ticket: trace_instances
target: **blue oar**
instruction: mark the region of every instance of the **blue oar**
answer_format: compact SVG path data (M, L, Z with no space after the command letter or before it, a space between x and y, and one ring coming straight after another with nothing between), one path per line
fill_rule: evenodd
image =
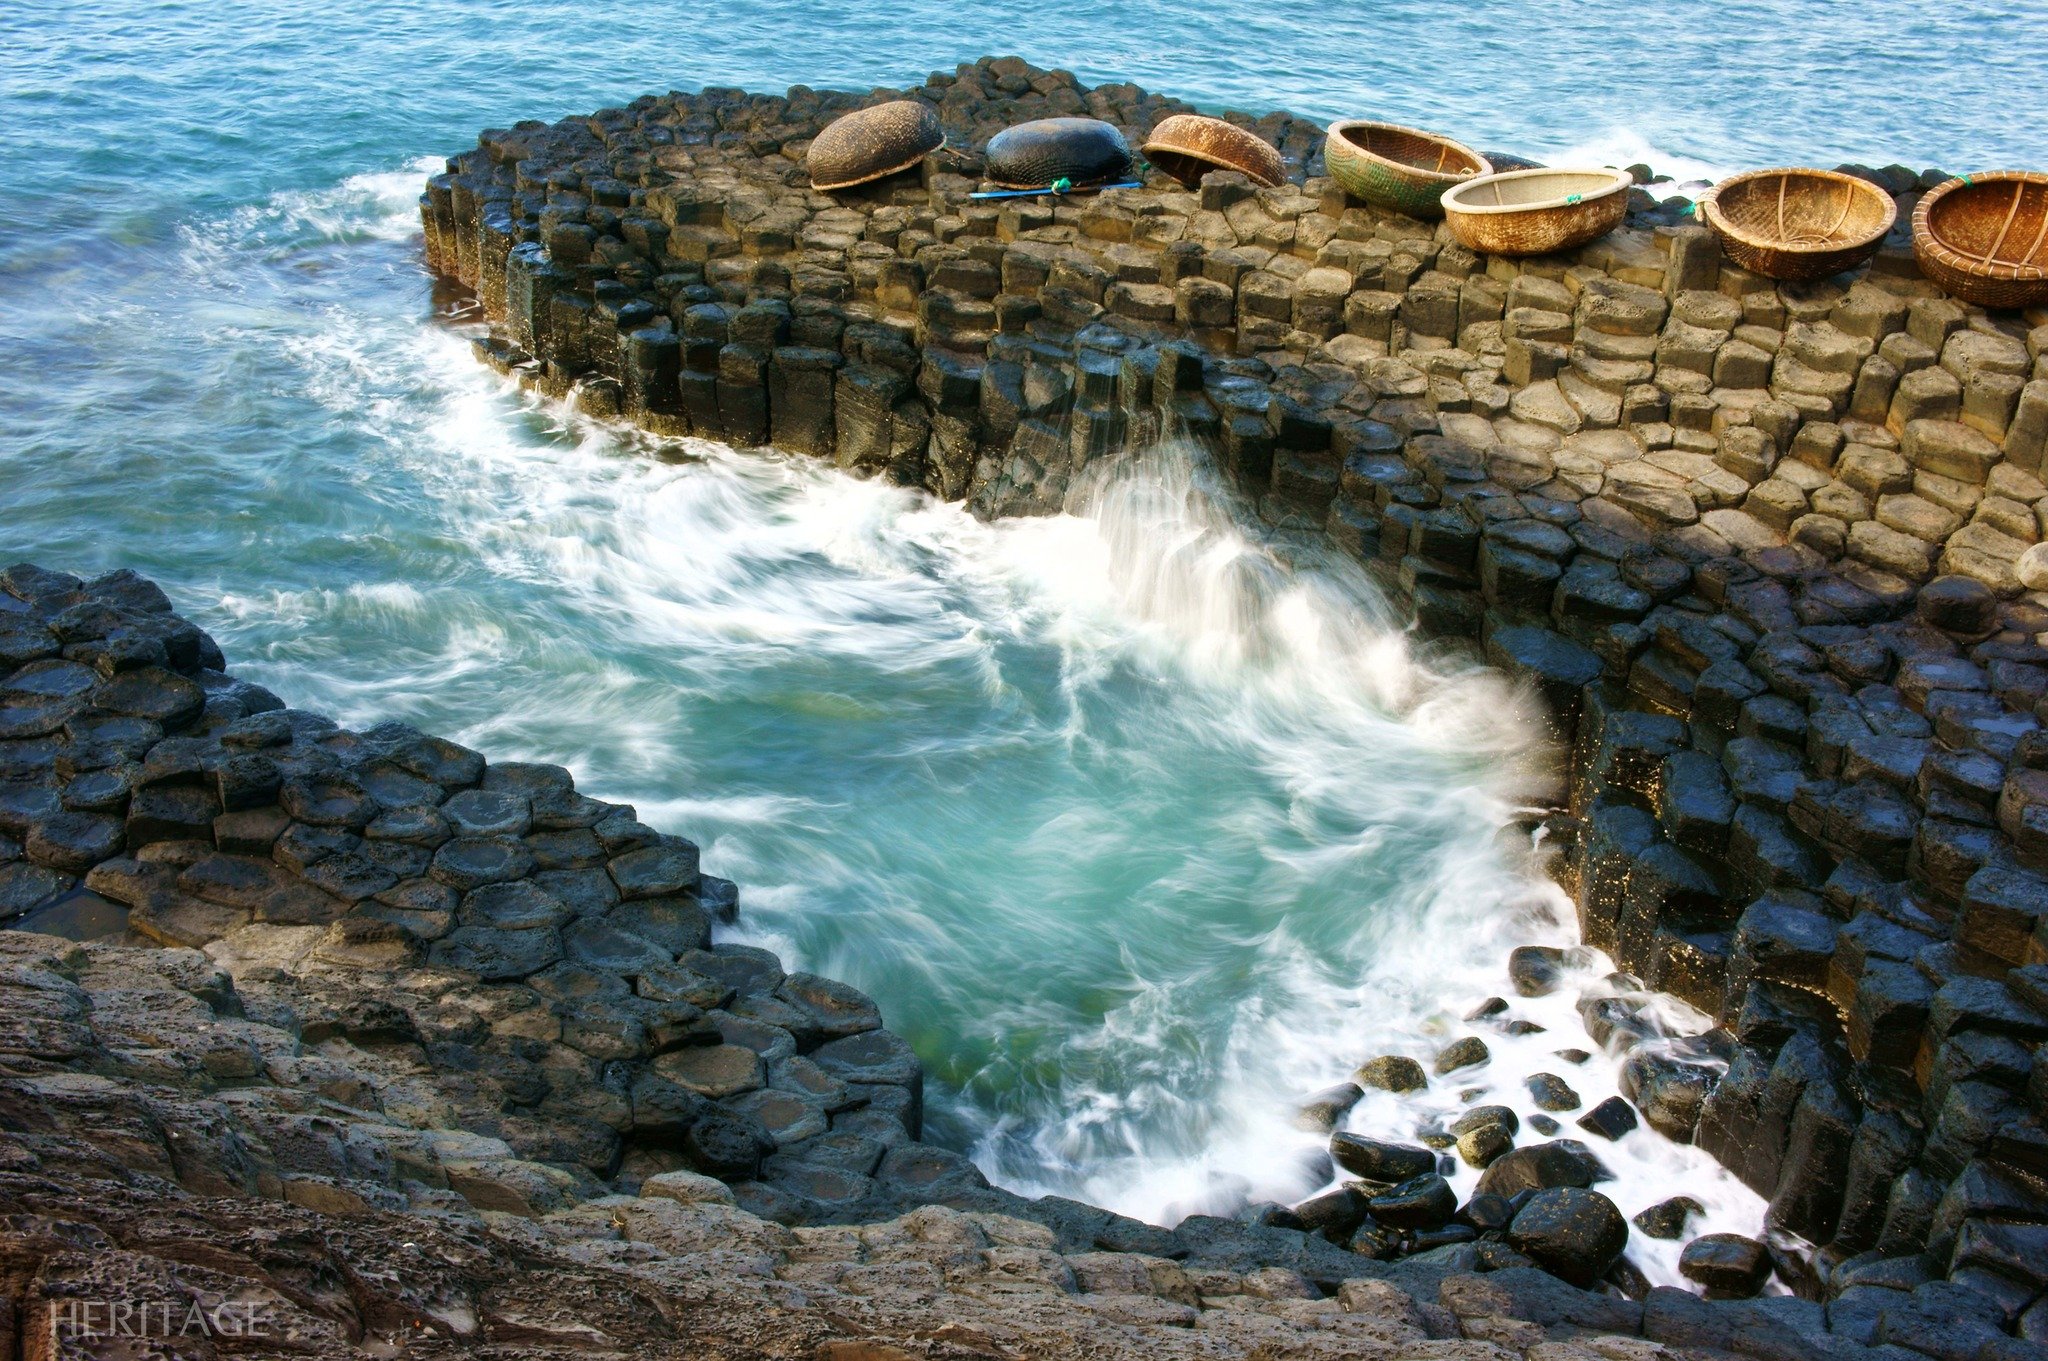
M1044 195L1048 194L1063 195L1073 192L1097 192L1114 189L1143 187L1142 182L1132 181L1094 186L1089 186L1076 190L1069 179L1061 178L1044 188L1012 190L983 191L971 193L968 197L975 200L1003 199Z

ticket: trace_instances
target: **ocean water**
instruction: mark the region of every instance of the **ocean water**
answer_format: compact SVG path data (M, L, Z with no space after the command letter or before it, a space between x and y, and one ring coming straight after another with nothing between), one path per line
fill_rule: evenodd
M587 786L703 843L708 866L743 883L744 935L873 992L934 1073L932 1131L1018 1190L1058 1190L1162 1221L1315 1190L1314 1137L1292 1128L1292 1103L1381 1052L1433 1055L1476 1001L1503 990L1510 945L1572 939L1569 912L1506 824L1542 759L1525 699L1410 645L1356 569L1308 544L1270 544L1182 449L1157 449L1112 471L1080 515L998 525L804 461L600 428L527 400L472 362L420 271L414 199L422 176L484 126L582 111L667 87L898 84L993 49L1226 107L1398 118L1526 154L1648 161L1684 174L1842 158L1979 168L2041 153L2015 92L2042 88L2048 6L1959 3L1499 4L946 5L418 3L324 10L251 2L0 7L0 555L88 572L127 565L161 581L249 676L349 722L401 717L504 756L565 762ZM1554 1050L1583 1042L1567 992L1516 1007L1549 1030L1496 1048L1480 1075L1362 1104L1351 1126L1400 1136L1474 1098L1528 1108L1522 1078L1557 1070L1592 1104L1615 1090L1611 1061L1562 1066ZM1762 1206L1700 1155L1639 1131L1606 1151L1625 1211L1684 1188L1709 1204L1707 1227L1755 1231ZM1654 1279L1673 1280L1674 1248L1636 1241Z

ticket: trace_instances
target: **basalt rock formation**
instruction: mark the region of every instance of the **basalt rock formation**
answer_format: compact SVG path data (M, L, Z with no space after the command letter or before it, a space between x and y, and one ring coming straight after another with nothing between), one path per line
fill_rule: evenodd
M734 886L699 872L695 847L583 793L560 767L499 761L396 723L351 732L227 674L221 651L150 583L123 571L90 581L22 564L0 571L0 1260L0 1354L27 1358L519 1355L888 1361L982 1358L1608 1358L1863 1355L1819 1303L1788 1298L1707 1302L1677 1289L1582 1291L1532 1262L1588 1283L1618 1252L1619 1217L1594 1191L1550 1192L1539 1149L1518 1150L1516 1200L1482 1196L1487 1241L1391 1261L1345 1245L1366 1214L1315 1225L1194 1217L1170 1231L1055 1196L1030 1200L990 1186L960 1154L919 1142L922 1067L853 988L784 969L772 953L712 939L739 904ZM1430 1174L1391 1197L1441 1223L1449 1190ZM1733 1251L1710 1242L1698 1254L1721 1282Z
M1202 450L1276 525L1321 528L1371 565L1431 637L1466 640L1545 697L1565 760L1554 840L1589 943L1718 1020L1700 1063L1644 1062L1634 1090L1656 1127L1709 1149L1770 1201L1774 1228L1815 1248L1779 1265L1850 1336L1961 1357L2048 1335L2048 1066L2048 741L2038 710L2048 690L2048 314L1991 313L1946 297L1916 271L1910 209L1941 173L1849 168L1897 197L1899 227L1854 275L1784 286L1734 267L1680 201L1636 190L1624 228L1568 256L1514 260L1475 256L1438 227L1355 205L1319 174L1319 130L1284 113L1243 119L1279 147L1292 179L1269 189L1228 173L1083 197L974 202L978 150L1001 126L1077 113L1114 122L1135 146L1179 101L986 58L902 92L656 95L585 117L489 132L430 181L422 206L429 265L474 290L489 327L481 357L542 390L656 430L808 452L998 514L1057 510L1080 468L1173 435ZM926 102L946 126L949 147L919 172L835 197L810 192L801 173L805 145L837 113L890 97ZM1627 1008L1591 999L1595 1035L1632 1043ZM1963 1319L1941 1337L1907 1320Z

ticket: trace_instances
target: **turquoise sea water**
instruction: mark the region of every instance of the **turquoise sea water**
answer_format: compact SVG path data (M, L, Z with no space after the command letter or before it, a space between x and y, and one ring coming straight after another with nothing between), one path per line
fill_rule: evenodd
M0 5L0 556L87 571L130 565L161 581L246 674L347 721L402 717L506 756L564 761L592 788L703 842L709 866L742 882L748 932L875 993L936 1074L934 1130L1014 1186L1072 1192L1156 1217L1311 1189L1285 1103L1387 1048L1426 1055L1469 1003L1497 988L1509 944L1567 937L1551 895L1498 833L1533 729L1512 695L1414 658L1353 570L1310 554L1275 555L1187 483L1184 457L1164 450L1106 489L1090 515L998 526L809 464L695 444L661 447L521 401L434 321L412 202L424 172L486 125L579 112L667 87L897 84L993 49L1226 107L1399 118L1526 154L1581 154L1695 172L1845 158L1969 168L2041 158L2039 134L2015 114L2042 85L2048 6L1906 3L1209 5L448 4L310 8L271 3ZM1628 1195L1714 1183L1729 1227L1754 1227L1755 1206L1644 1133L1617 1159ZM1503 1052L1490 1081L1512 1095L1550 1045ZM1413 1109L1364 1108L1364 1125L1413 1126ZM1613 1089L1605 1071L1573 1074L1590 1103Z

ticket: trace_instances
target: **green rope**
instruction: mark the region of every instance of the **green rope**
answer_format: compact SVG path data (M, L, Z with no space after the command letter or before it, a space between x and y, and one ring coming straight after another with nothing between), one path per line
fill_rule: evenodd
M1066 177L1060 177L1054 181L1050 187L1053 193L1064 195L1072 189L1072 181Z
M1971 176L1967 173L1962 173L1958 177L1964 183L1966 187L1974 187L1974 182Z

